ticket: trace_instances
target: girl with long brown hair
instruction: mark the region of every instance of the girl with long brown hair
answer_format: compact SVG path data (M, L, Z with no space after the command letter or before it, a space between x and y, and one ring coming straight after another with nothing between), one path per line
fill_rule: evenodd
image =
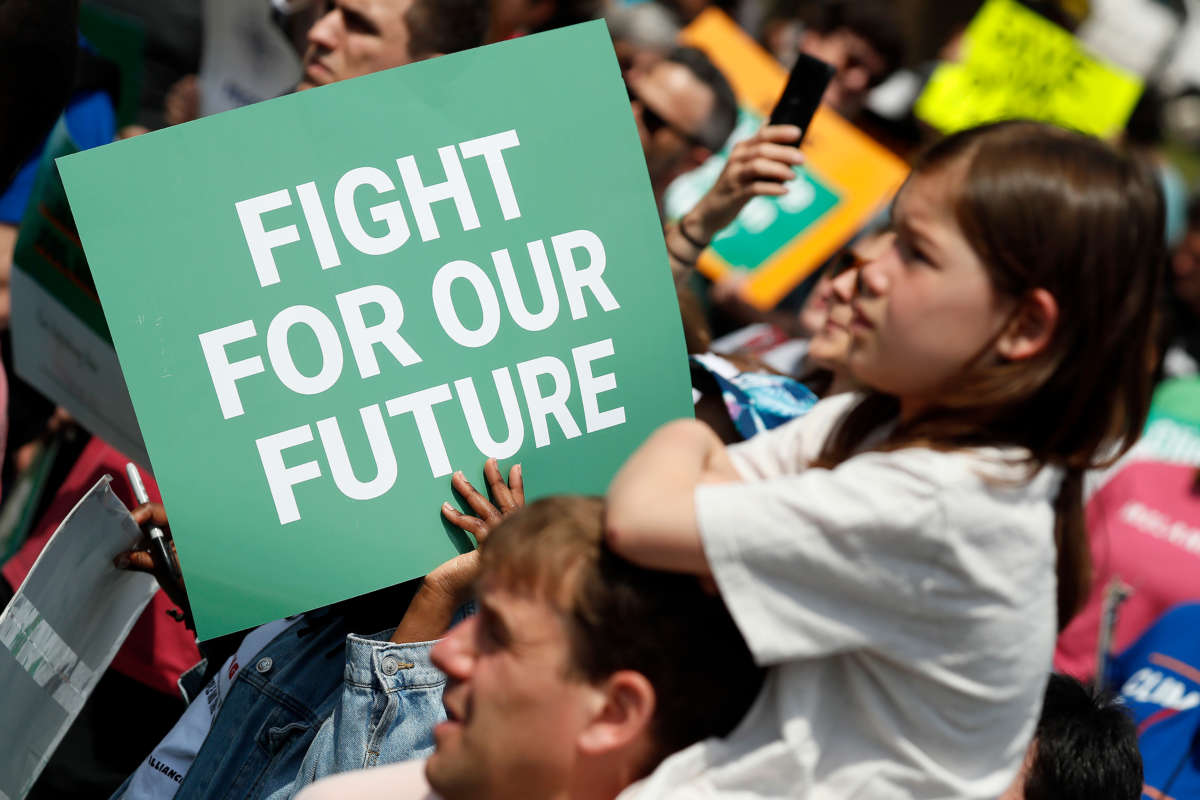
M922 158L894 202L892 230L861 267L851 326L850 370L867 391L824 400L802 419L729 449L695 422L675 422L658 431L632 456L610 487L607 525L610 544L633 562L713 579L758 661L773 668L755 709L729 739L695 746L665 763L641 788L641 796L995 798L1016 774L1034 727L1056 637L1086 591L1087 569L1081 500L1081 473L1115 459L1134 442L1147 412L1151 376L1152 306L1164 258L1162 201L1153 178L1136 163L1095 139L1038 124L1011 121L945 138Z

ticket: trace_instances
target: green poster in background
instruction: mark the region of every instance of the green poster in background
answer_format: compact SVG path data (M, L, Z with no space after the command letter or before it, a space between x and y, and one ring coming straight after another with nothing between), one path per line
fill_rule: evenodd
M118 128L136 122L140 104L143 79L145 43L146 36L143 23L135 17L123 15L117 11L85 1L79 8L79 30L90 46L117 68L119 83L119 100L116 112Z
M480 487L484 456L522 464L528 494L601 493L625 457L663 421L691 414L690 387L679 316L660 228L626 94L606 29L597 22L448 56L247 107L62 159L59 164L173 528L200 635L209 638L420 576L468 544L439 519L453 470L462 469Z

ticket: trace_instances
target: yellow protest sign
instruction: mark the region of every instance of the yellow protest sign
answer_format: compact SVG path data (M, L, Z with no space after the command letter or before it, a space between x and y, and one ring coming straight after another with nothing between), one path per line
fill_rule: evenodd
M988 0L964 32L963 61L938 67L914 108L919 119L946 133L1001 119L1026 118L1060 125L1101 137L1109 137L1122 130L1142 91L1142 82L1135 74L1091 56L1069 32L1013 0Z
M721 233L699 260L698 269L714 281L734 269L751 270L742 297L760 308L769 309L831 256L888 202L909 171L907 165L829 108L819 108L802 147L808 161L784 197L754 199L732 225ZM703 50L728 79L741 106L740 124L727 145L754 132L771 112L787 81L787 71L725 14L710 7L680 34L680 43ZM682 214L711 186L724 163L728 149L695 172L681 178L671 190Z

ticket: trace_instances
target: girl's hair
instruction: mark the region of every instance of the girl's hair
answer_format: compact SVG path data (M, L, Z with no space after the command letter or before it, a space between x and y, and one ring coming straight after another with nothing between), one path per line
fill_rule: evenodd
M1003 122L971 129L945 138L928 150L915 166L913 174L929 174L966 161L965 177L952 199L959 227L986 269L997 294L1020 299L1039 287L1051 293L1059 307L1057 323L1047 348L1030 359L993 363L988 348L941 394L938 405L897 426L878 450L923 446L944 450L987 445L1013 445L1028 449L1030 473L1048 464L1065 470L1056 505L1056 530L1059 628L1065 627L1087 593L1090 568L1082 502L1082 472L1113 462L1137 440L1147 415L1152 387L1154 302L1166 259L1163 202L1158 184L1148 169L1094 138L1039 123ZM816 465L831 467L853 455L871 432L899 415L896 399L878 393L867 396L850 412L827 441Z

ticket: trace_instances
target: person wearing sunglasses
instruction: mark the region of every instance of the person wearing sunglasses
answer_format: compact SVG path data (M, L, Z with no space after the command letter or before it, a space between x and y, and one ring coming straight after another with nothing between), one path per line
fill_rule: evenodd
M679 176L701 165L715 152L720 150L736 124L737 114L736 100L726 79L702 52L693 48L678 48L645 70L627 73L626 80L633 114L642 143L652 187L661 211L663 195L670 183Z

